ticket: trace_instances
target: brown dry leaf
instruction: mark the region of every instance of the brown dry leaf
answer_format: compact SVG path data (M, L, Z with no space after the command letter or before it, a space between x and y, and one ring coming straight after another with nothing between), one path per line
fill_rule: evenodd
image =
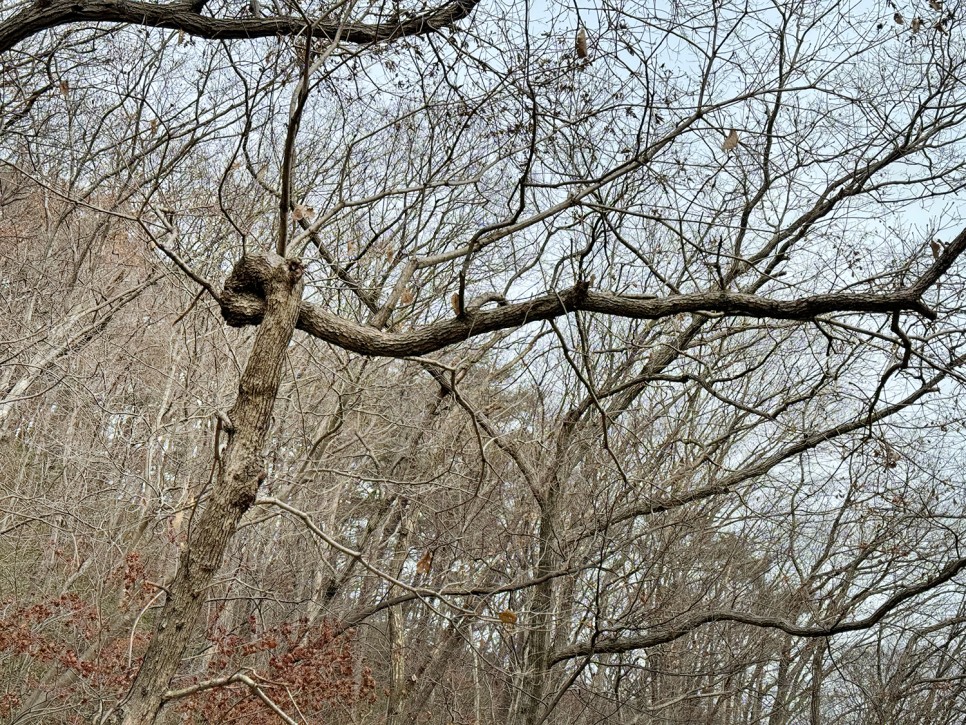
M400 297L401 302L406 305L413 304L415 297L412 291L408 289L404 289Z
M896 12L894 15L894 20L897 24L901 25L904 24L904 19L900 12Z
M911 29L913 34L917 34L920 30L922 25L922 19L919 17L915 17L911 22Z
M68 95L69 89L69 84L67 80L61 80L59 84L59 89L61 94L65 97Z
M732 129L722 144L721 148L725 151L732 151L737 147L739 140L736 129Z
M304 219L310 219L314 214L314 208L307 206L298 204L294 206L293 213L293 217L296 221L300 221Z
M933 10L938 12L942 10L943 6L942 0L929 0L929 7Z
M587 42L585 29L582 27L577 30L575 44L577 57L583 59L587 57Z
M942 244L937 240L932 240L930 243L932 254L934 258L938 259L943 250Z
M149 124L151 133L153 134L156 133L158 127L158 123L157 119L151 119L150 123Z
M512 625L517 623L518 619L517 615L513 611L507 610L499 612L498 616L501 622L508 625Z
M901 458L897 452L885 441L882 445L882 449L881 454L883 467L890 470L898 467Z
M178 32L178 39L177 43L179 46L183 44L185 37L185 32L183 29L179 29Z
M453 310L458 316L460 314L459 293L453 293L450 298L450 303Z
M427 550L417 563L416 566L416 574L428 574L430 571L433 559L433 553Z

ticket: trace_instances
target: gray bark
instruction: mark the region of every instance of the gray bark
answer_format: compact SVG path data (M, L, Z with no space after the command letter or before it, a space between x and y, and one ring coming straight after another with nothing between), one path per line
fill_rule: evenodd
M222 563L224 553L234 534L241 518L254 502L259 486L265 478L262 452L280 381L284 359L294 328L303 289L301 261L283 259L277 255L253 256L241 259L225 286L256 288L265 295L266 313L257 333L247 365L240 379L237 399L229 414L228 441L211 494L195 513L190 535L138 674L126 698L111 716L111 722L136 725L154 722L164 702L164 694L179 669L185 650L199 620L209 588Z

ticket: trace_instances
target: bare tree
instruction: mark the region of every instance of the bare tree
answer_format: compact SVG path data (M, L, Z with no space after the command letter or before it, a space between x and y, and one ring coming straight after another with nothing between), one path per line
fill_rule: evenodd
M962 432L963 156L966 110L959 8L938 2L884 9L831 3L571 7L485 4L152 3L43 0L0 10L2 339L0 417L6 562L0 644L11 686L0 698L0 712L14 722L68 720L68 711L103 722L206 720L560 723L958 722L966 705L962 668Z

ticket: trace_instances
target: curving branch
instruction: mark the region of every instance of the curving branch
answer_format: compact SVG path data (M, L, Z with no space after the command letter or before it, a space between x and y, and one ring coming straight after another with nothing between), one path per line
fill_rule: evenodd
M265 692L262 686L252 678L242 673L235 673L228 676L205 681L179 690L167 690L162 697L165 702L190 696L207 690L224 687L237 683L241 683L247 686L268 707L285 723L289 725L298 725L297 721L288 716Z
M581 282L565 290L548 293L523 302L511 303L486 311L467 309L459 316L429 324L407 332L391 333L349 321L304 301L300 308L297 328L319 339L356 353L373 356L404 357L423 355L479 335L561 317L576 311L585 311L637 319L655 319L686 313L707 313L775 319L811 320L820 315L835 312L876 313L914 312L933 320L937 315L922 302L916 288L906 288L883 294L863 293L831 293L790 300L777 300L744 293L710 292L664 297L638 297L591 291L587 282ZM264 303L260 291L262 283L258 276L264 266L257 263L257 255L250 255L240 261L226 283L221 302L222 315L229 325L237 327L259 324L264 313Z
M479 0L454 0L410 18L381 23L341 23L337 21L319 21L311 24L299 16L219 18L202 15L194 3L186 2L160 4L135 0L39 0L0 24L0 53L10 50L24 40L43 31L78 22L119 23L180 30L194 37L223 40L305 35L332 40L338 35L340 42L359 45L392 40L400 37L425 35L469 16Z
M868 616L860 619L823 626L800 626L777 617L762 616L726 610L720 610L694 615L675 625L642 636L601 638L592 643L581 643L562 648L551 655L551 665L572 659L600 654L615 654L654 647L673 641L704 625L715 622L734 622L767 629L777 629L793 636L810 638L827 637L843 633L868 629L879 623L884 617L905 601L927 592L949 581L966 567L966 558L961 558L953 561L932 577L896 593Z

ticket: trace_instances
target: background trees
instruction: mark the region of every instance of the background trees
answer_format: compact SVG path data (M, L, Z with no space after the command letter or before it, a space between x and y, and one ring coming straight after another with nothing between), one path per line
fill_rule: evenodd
M425 6L53 3L9 5L0 17L2 340L0 403L3 716L13 723L113 719L177 721L537 722L958 722L962 717L962 567L961 269L964 94L958 8L937 3L884 8L823 5L599 6L460 4ZM587 32L587 58L574 45L578 27Z

